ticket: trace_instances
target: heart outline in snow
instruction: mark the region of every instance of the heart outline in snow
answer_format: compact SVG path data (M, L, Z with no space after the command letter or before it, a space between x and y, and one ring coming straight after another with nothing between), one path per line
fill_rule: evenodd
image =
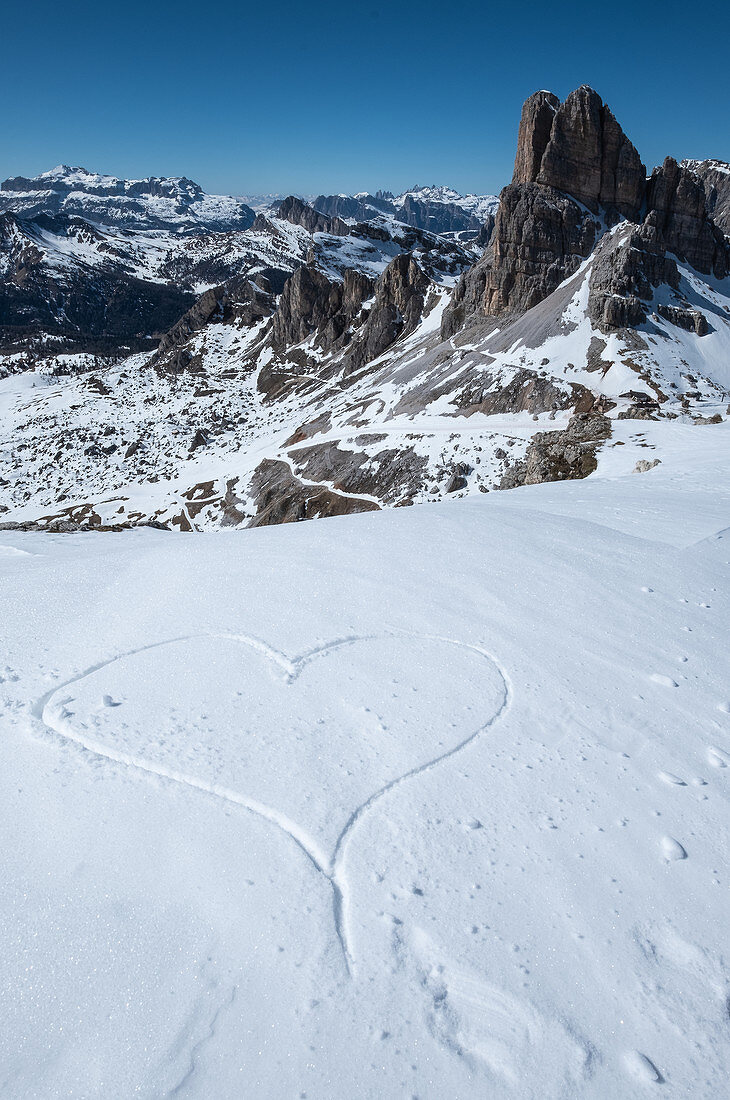
M101 661L48 692L35 706L34 713L48 731L106 759L200 791L244 808L283 829L332 885L335 926L349 972L354 970L347 928L348 891L343 866L346 848L354 827L375 802L402 783L428 771L459 752L502 717L511 704L511 682L498 660L483 647L436 635L410 633L405 631L339 638L291 658L258 639L244 634L206 632L157 641ZM286 814L273 804L270 789L265 801L239 789L240 783L229 786L216 780L218 745L205 740L205 731L194 725L193 730L203 738L194 746L192 770L171 765L164 757L165 738L141 752L134 744L120 748L108 734L100 738L99 726L108 726L119 735L121 706L115 700L125 693L113 679L111 691L107 674L113 670L118 673L122 662L145 665L145 656L168 650L167 677L146 677L133 668L132 684L152 692L186 684L190 678L191 662L168 662L175 648L197 646L202 649L205 689L210 688L210 673L214 666L220 680L224 655L229 661L234 651L224 654L220 646L234 642L238 656L242 647L262 659L270 675L269 681L257 675L248 685L249 692L245 699L249 706L259 693L259 714L253 716L247 742L235 741L240 732L233 725L224 732L231 739L228 767L254 745L268 763L284 748L294 746L292 728L301 729L295 740L301 758L310 761L315 742L330 749L326 761L336 760L337 745L327 741L327 731L340 730L337 713L313 719L336 701L353 728L362 721L379 723L380 745L372 744L366 735L346 746L360 755L361 772L353 772L340 760L337 771L328 773L319 759L319 775L337 780L323 785L315 811L325 815L329 842L323 847L313 829L301 826L302 809L311 810L312 773L308 777L295 815ZM352 698L371 701L399 650L406 646L422 682L415 688L406 673L406 694L396 708L396 728L391 731L377 713L389 704L381 696L379 709L362 704L354 708L347 696L346 672L339 678L337 691L328 696L326 677L308 691L301 674L320 660L354 646L375 647L366 665L359 663L360 680L350 675ZM276 687L285 688L304 682L304 697L314 701L314 707L298 721L289 713L290 740L282 743L270 735L277 728L271 713L276 710ZM428 706L441 705L445 682L447 691L447 715L439 715L425 728L431 739L415 765L403 767L403 754L413 753L417 733L423 740L423 725L418 722L418 709L408 703L408 687ZM457 696L467 688L482 694L486 682L488 687L484 718L471 716L472 705L457 706ZM101 681L92 695L103 702L79 715L78 685L87 693ZM349 806L342 806L338 821L332 811L332 798L349 784L352 796ZM448 689L454 697L450 705L461 711L461 725L451 720L452 739L444 743L443 722L460 715L449 709ZM444 661L435 660L439 675L433 677L433 658L446 647L449 657L460 658L444 670ZM244 770L245 786L263 776L263 770ZM265 729L269 738L258 744L256 724L265 712L265 720L258 730ZM178 716L178 732L187 736L184 713ZM281 776L292 797L291 772ZM424 650L431 650L431 659L418 666ZM286 692L278 695L289 704L293 698ZM380 773L380 782L374 781L373 764ZM215 728L219 740L224 727L220 722ZM394 758L383 763L383 750ZM157 749L158 760L150 756L150 748ZM204 761L209 775L199 774ZM180 744L172 744L173 757ZM159 721L153 724L159 736ZM67 694L75 686L78 694Z

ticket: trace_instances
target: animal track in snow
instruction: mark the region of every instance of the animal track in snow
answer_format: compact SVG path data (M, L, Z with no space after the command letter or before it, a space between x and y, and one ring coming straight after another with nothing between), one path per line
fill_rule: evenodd
M707 758L710 765L717 768L724 768L730 766L730 754L721 749L714 747L709 747L707 751Z
M687 785L686 781L672 773L662 771L659 774L659 778L669 785L679 786L682 787Z
M651 681L661 686L672 688L677 688L679 685L675 680L668 676L655 673L650 676Z
M677 861L687 859L687 853L685 848L680 842L673 838L665 835L661 840L661 847L664 857L668 861Z
M529 1063L542 1065L544 1073L549 1073L549 1066L559 1064L561 1077L567 1067L576 1080L585 1075L590 1063L591 1052L568 1027L558 1020L545 1018L523 997L518 998L488 980L484 974L454 963L444 956L424 930L416 929L411 940L421 987L424 991L426 1018L429 1030L443 1047L465 1062L473 1073L486 1070L517 1090ZM559 1095L565 1087L564 1079L552 1081L544 1080L545 1095ZM562 1058L554 1059L556 1047L561 1049Z
M625 1057L625 1062L630 1074L640 1080L657 1083L664 1083L664 1078L653 1062L645 1055L638 1051L630 1051Z
M349 970L351 963L348 932L349 891L344 866L347 844L360 819L388 792L452 756L498 720L510 703L509 681L494 658L484 649L444 638L402 634L342 638L291 659L256 639L241 635L209 633L152 643L101 662L43 696L34 712L50 731L98 755L241 806L283 829L332 885L335 926ZM443 667L449 668L448 690L443 690Z

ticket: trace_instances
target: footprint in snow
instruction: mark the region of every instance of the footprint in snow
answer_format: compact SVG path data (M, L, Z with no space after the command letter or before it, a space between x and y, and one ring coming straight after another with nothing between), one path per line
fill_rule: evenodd
M730 755L723 750L711 746L707 751L708 762L714 767L719 768L724 768L730 766Z
M625 1057L625 1061L627 1068L632 1075L638 1079L659 1084L664 1083L664 1078L654 1063L645 1055L638 1051L631 1051Z
M664 857L667 861L677 861L687 859L687 853L684 847L676 839L666 836L661 839L661 846Z
M677 688L679 685L675 680L668 676L655 673L650 676L651 681L662 686L672 688Z
M659 774L659 778L669 785L680 786L686 786L687 784L683 779L672 773L662 771Z

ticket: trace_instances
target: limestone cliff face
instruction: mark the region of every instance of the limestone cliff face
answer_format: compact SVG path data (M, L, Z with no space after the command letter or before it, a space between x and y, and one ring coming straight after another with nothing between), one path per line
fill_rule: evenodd
M550 140L553 123L560 104L559 98L549 91L539 91L530 96L523 105L518 134L517 150L512 183L517 184L535 182L539 174L543 157Z
M522 313L544 299L593 252L605 228L622 219L638 227L630 243L612 241L594 279L596 299L592 304L594 319L606 328L636 323L646 315L641 302L652 298L651 288L664 281L675 287L678 277L671 254L705 274L723 277L730 271L730 243L711 215L715 208L730 224L730 175L717 169L718 161L680 166L669 157L648 179L639 154L597 92L584 85L561 102L550 92L540 91L528 98L522 109L512 183L502 191L494 230L481 260L461 278L442 324L442 336L452 336L469 316L498 316L504 313Z
M555 104L556 97L541 92L528 100L523 111L513 183L536 182L570 194L595 213L600 207L613 208L624 217L634 219L638 216L643 198L646 170L636 149L626 136L610 110L592 88L583 86L570 94L562 104ZM548 112L553 113L550 128L547 133Z
M277 212L278 217L291 223L302 227L312 234L321 232L337 236L347 236L350 231L349 226L339 216L330 217L326 215L294 196L289 196L280 205Z
M315 266L305 265L294 272L285 285L273 318L271 340L275 348L282 350L299 343L314 333L320 346L325 350L330 351L344 345L347 329L354 316L359 312L363 301L372 293L374 283L369 278L353 269L345 270L343 282L332 281Z
M683 161L680 166L688 171L702 184L705 194L707 212L712 218L716 226L723 231L726 235L730 235L730 164L717 160L707 160L703 161Z
M723 278L730 270L727 239L708 214L705 189L700 181L687 169L679 166L673 158L667 157L661 167L655 169L647 186L647 211L646 225L656 232L657 242L702 273Z
M415 328L423 313L425 298L429 288L429 280L411 254L403 253L394 258L377 281L375 289L375 300L361 332L348 354L345 369L348 374L358 370L365 364L376 358L401 336L406 335Z

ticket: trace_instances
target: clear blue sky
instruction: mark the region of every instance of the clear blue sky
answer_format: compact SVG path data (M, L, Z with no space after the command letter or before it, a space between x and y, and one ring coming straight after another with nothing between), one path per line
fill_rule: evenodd
M140 0L40 2L8 5L2 23L3 122L0 131L0 175L33 174L64 162L122 176L188 175L215 193L351 191L444 182L464 191L494 192L510 179L521 103L534 89L549 88L562 98L580 83L590 83L607 101L650 168L666 155L730 158L729 4L710 0L694 7L674 0L605 3L465 3L461 0L363 0L357 5L329 0L309 4Z

